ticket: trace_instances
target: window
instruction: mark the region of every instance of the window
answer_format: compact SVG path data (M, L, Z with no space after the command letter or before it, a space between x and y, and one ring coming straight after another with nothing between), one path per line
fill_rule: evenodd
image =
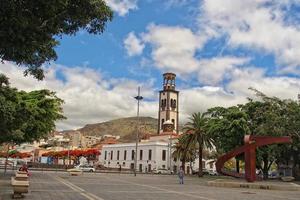
M139 171L142 172L143 165L141 164L139 164Z
M162 160L165 161L166 159L166 150L162 150Z
M111 151L111 156L110 154L111 158L109 159L113 160L113 151Z
M164 120L163 118L161 121L161 128L163 128Z
M130 169L133 170L134 168L134 163L131 163L130 165Z
M124 160L128 159L127 158L127 151L125 149L124 154Z
M148 155L148 160L152 160L152 150L150 148Z
M162 99L161 102L161 106L163 110L165 109L166 105L166 99Z
M162 168L165 169L167 167L164 165L162 165Z
M176 108L176 100L175 99L171 99L171 106L172 108Z
M143 160L143 150L140 150L140 160Z
M117 154L117 160L119 160L120 151L118 149Z
M131 157L132 160L134 160L134 154L135 154L134 150L132 150Z
M105 151L104 158L105 161L107 158L107 151Z

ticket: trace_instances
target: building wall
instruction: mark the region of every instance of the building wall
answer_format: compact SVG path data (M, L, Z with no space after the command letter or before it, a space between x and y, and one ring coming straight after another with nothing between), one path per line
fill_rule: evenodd
M150 167L151 171L156 168L156 169L163 168L168 169L169 155L169 148L168 143L162 142L148 142L144 143L140 143L138 147L137 162L137 170L145 173L146 167L148 172ZM134 156L132 156L132 150L135 151L135 143L127 143L125 144L104 145L102 151L100 158L100 162L106 167L111 168L118 168L120 164L123 169L130 169L134 163ZM127 157L124 161L124 153L125 149L127 152ZM179 163L174 161L171 166L175 165L178 167ZM162 159L163 149L165 152L165 160ZM149 159L149 149L152 153L151 159ZM119 159L117 159L117 151L120 151ZM142 159L140 159L140 150L142 150ZM113 152L113 156L111 160L111 152ZM105 157L105 151L106 153L106 160ZM151 167L148 166L151 165Z

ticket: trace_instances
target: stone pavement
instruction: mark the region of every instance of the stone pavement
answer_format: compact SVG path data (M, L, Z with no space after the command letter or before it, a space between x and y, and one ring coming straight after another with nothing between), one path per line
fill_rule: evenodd
M219 177L208 178L186 177L184 185L179 185L176 176L166 175L137 175L136 177L128 174L111 174L89 173L85 173L81 176L70 176L64 172L32 172L30 179L30 192L26 195L25 199L36 200L44 199L49 200L134 200L165 200L169 199L176 200L188 199L217 200L241 200L299 200L300 195L300 191L289 191L263 190L239 188L222 188L205 186L208 181L216 180ZM12 174L4 176L0 170L0 200L10 199L12 192L9 179Z

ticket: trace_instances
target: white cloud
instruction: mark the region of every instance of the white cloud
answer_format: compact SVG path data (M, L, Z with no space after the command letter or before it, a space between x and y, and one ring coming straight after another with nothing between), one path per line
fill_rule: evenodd
M220 82L225 78L231 78L232 72L235 69L239 66L246 64L249 60L248 58L243 58L235 57L226 56L222 57L215 57L208 59L203 59L199 60L199 65L198 78L202 83L206 83L214 85L216 85Z
M125 39L124 42L125 49L127 50L127 54L130 56L139 55L142 53L145 46L142 42L134 33L135 32L130 32Z
M245 47L254 50L259 50L266 53L271 53L275 55L276 61L284 67L296 67L300 65L300 28L299 23L290 20L290 24L286 22L286 18L293 13L286 12L281 8L286 8L293 3L300 4L300 1L287 1L257 0L204 0L201 5L200 24L200 29L207 33L209 33L211 37L219 38L224 36L228 37L228 44L232 47Z
M81 127L86 124L91 123L97 123L116 118L136 116L136 101L133 97L137 95L137 87L139 84L142 88L142 95L147 97L156 99L157 94L155 94L151 84L142 83L141 84L133 80L124 79L104 78L101 73L89 68L78 67L70 68L59 65L54 65L50 68L46 69L46 78L42 81L38 81L31 77L23 77L23 69L9 63L0 64L0 73L6 74L10 79L11 85L19 89L27 91L46 88L57 92L57 96L64 99L65 103L63 106L64 112L68 119L56 124L59 129L72 129ZM156 117L157 115L157 106L156 102L146 101L141 102L141 115ZM58 72L62 76L64 80L57 77Z
M148 32L144 34L143 39L146 42L152 44L152 57L155 63L155 65L163 71L169 71L175 72L181 74L186 74L190 73L194 71L198 68L199 64L195 57L196 50L202 47L204 39L194 34L190 29L178 26L171 26L155 25L151 24L153 25L148 26Z
M74 129L79 128L86 124L97 123L117 118L125 117L136 116L136 101L133 97L137 95L137 85L142 86L141 95L150 100L143 100L140 109L141 116L149 116L157 118L158 104L158 98L157 89L153 85L155 80L151 80L141 84L133 80L122 78L113 78L103 77L102 73L86 67L75 67L71 68L59 65L54 65L50 68L46 69L46 78L42 81L38 81L31 77L23 77L23 69L9 63L0 64L0 73L6 74L9 78L13 86L26 91L46 88L56 92L59 97L65 100L64 109L65 114L69 119L56 124L59 129ZM287 98L296 99L300 86L300 79L288 77L266 77L264 69L246 67L240 68L232 67L231 72L232 76L230 82L223 87L217 86L198 86L186 88L176 87L180 92L179 100L180 104L180 123L186 122L191 114L199 111L203 112L212 107L217 106L222 106L226 107L247 102L246 97L253 97L253 93L247 89L252 86L270 96L276 96L282 98ZM225 61L232 65L238 64L237 62ZM60 78L56 75L59 74Z
M192 75L196 75L199 81L199 82L207 84L216 85L224 79L229 77L233 69L246 64L249 60L249 58L230 56L220 56L209 58L197 58L196 53L202 49L205 41L207 40L206 36L198 35L191 30L187 28L176 26L177 27L171 26L153 25L148 26L148 32L143 34L143 40L152 46L152 58L155 62L155 66L159 68L162 72L169 71L177 73L182 79Z
M138 8L137 5L137 1L139 0L105 0L105 1L110 8L114 11L116 12L121 16L125 16L130 10L134 10Z
M242 103L246 102L246 96L244 95L236 95L229 92L226 92L223 88L219 87L209 87L205 86L207 87L197 87L186 89L180 91L180 97L181 99L179 100L180 104L180 116L181 124L183 121L183 123L187 121L190 115L195 112L203 112L207 111L208 108L211 108L216 106L220 106L227 107L237 105L238 103Z
M237 69L233 73L232 80L227 86L228 90L234 91L236 95L250 96L254 94L247 88L252 87L264 93L269 96L274 96L279 97L283 99L293 99L297 98L297 95L300 91L300 78L295 78L283 76L273 77L266 77L264 69L254 68L248 68L243 70Z

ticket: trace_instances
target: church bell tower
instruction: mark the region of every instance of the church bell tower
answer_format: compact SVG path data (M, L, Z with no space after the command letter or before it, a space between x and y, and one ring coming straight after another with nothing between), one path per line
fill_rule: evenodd
M165 122L170 123L170 121L173 125L173 129L172 132L178 133L178 124L179 118L178 114L179 114L178 106L178 102L179 92L175 90L175 86L176 86L175 82L176 76L174 73L166 73L164 74L163 75L163 90L159 91L159 102L158 123L158 134L164 132L164 124Z

